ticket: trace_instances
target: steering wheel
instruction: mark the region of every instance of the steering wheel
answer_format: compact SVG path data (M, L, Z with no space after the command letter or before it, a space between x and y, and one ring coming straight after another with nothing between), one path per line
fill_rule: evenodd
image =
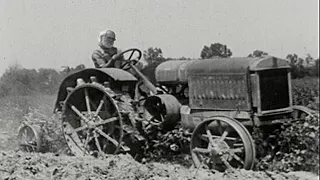
M128 53L132 52L131 53L129 57L130 58L124 59L125 63L120 66L121 69L126 70L130 69L132 67L129 65L132 61L134 66L136 64L137 64L141 58L142 57L142 53L139 49L133 48L126 50L120 53L113 58L116 59L122 56L127 53ZM136 51L138 54L138 55L137 59L131 59L133 55Z

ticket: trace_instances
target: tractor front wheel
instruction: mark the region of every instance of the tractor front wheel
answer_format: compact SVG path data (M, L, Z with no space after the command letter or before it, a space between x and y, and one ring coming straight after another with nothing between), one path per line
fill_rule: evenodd
M254 143L248 131L241 123L234 119L227 117L218 116L210 118L203 121L196 127L192 135L190 149L192 157L195 167L199 168L200 167L222 171L229 169L237 168L252 169L254 165L255 156L255 152Z

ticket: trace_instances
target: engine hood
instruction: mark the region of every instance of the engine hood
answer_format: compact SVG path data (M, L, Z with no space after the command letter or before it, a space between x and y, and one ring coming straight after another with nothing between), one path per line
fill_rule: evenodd
M194 75L226 74L243 74L249 71L257 71L269 69L282 68L290 68L288 61L270 56L266 56L262 58L235 57L233 58L219 58L191 60L173 60L167 61L161 64L156 68L155 72L155 76L158 83L187 83L189 76Z

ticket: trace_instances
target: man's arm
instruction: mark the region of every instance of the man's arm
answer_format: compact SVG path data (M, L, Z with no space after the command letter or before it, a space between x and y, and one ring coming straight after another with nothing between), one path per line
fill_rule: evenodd
M103 55L100 50L95 50L93 53L91 58L94 63L94 64L96 68L99 68L106 63L105 62Z
M107 63L102 66L103 67L110 67L111 63L112 65L112 67L120 68L121 65L124 60L124 59L123 55L119 56L120 53L121 55L121 51L118 49L117 48L117 53L110 58Z
M115 59L112 57L108 62L100 66L104 68L106 67L109 67L111 63L113 63Z

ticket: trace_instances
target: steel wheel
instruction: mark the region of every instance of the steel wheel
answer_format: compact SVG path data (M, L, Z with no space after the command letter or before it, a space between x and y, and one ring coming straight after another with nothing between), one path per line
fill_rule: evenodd
M213 117L209 119L202 121L195 129L192 135L190 149L192 157L195 167L199 168L200 167L211 169L216 169L222 171L229 169L237 168L252 169L254 164L255 156L255 150L253 141L248 131L242 124L235 120L227 117L222 117Z
M24 151L31 152L39 152L41 148L41 142L40 131L40 127L35 125L24 125L19 129L18 136L19 148Z
M107 154L113 154L118 152L121 146L123 136L122 123L122 119L117 106L111 96L113 95L103 86L96 83L87 83L79 85L69 93L65 101L62 113L63 126L64 136L69 147L73 154L80 155L89 154L95 156Z
M308 117L312 118L319 117L319 113L318 113L315 111L303 106L293 106L293 110L292 115L293 120L304 120Z

